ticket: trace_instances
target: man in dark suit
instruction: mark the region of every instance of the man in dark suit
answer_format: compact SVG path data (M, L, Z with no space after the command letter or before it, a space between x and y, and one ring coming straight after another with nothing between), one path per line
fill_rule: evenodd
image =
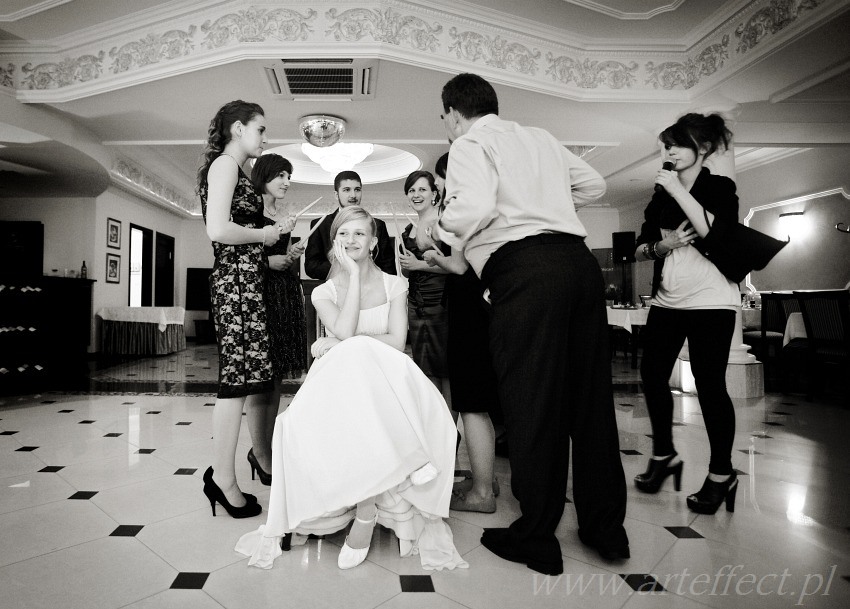
M330 236L330 228L339 210L337 210L325 217L318 229L310 236L305 253L305 272L309 277L323 281L327 279L331 265L328 255L332 246L332 240ZM359 175L353 171L343 171L336 175L334 182L334 188L340 209L351 205L360 205L362 194L362 181ZM376 218L378 243L375 256L375 263L385 273L396 275L395 255L393 249L393 245L384 222ZM311 228L318 222L317 218L311 222Z

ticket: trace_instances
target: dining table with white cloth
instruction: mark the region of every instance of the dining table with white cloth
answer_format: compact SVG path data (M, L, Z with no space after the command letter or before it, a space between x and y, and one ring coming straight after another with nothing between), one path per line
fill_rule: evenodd
M615 326L624 328L630 335L629 342L629 348L631 352L631 363L632 369L637 369L637 334L640 327L646 325L649 311L649 307L629 307L607 306L607 321L610 326Z
M801 312L793 312L789 314L787 321L783 338L783 347L789 344L792 340L800 338L807 338L807 336L803 316Z
M102 319L101 338L101 351L106 354L131 355L160 355L172 353L185 349L186 345L184 328L185 308L177 306L161 307L148 306L142 307L120 306L101 308L96 314Z

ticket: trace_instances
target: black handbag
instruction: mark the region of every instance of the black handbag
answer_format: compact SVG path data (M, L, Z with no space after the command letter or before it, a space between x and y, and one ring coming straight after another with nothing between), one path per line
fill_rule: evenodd
M707 213L704 209L705 219L709 226L709 233L703 238L693 242L694 247L717 267L724 276L736 283L740 283L751 271L764 269L773 257L790 242L776 239L742 224L712 226L708 219Z

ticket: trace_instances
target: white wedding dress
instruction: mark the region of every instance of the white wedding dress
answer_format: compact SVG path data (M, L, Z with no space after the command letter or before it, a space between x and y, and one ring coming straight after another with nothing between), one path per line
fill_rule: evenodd
M280 540L285 533L326 535L342 529L354 518L356 503L377 495L378 523L396 532L402 556L419 555L423 568L440 570L468 566L455 549L450 527L442 520L448 516L454 471L456 428L442 395L408 356L368 335L387 333L390 301L408 290L406 278L383 274L387 303L360 312L356 336L343 341L314 363L288 409L277 417L272 444L272 486L266 524L240 538L235 550L250 557L249 565L270 569L276 557L281 555ZM335 286L329 281L315 289L311 298L336 300Z

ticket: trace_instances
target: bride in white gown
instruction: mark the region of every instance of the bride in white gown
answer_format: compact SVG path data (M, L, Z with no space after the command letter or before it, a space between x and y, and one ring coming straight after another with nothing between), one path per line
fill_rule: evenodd
M442 519L448 516L454 471L456 428L442 395L403 351L407 330L407 279L385 274L372 262L371 251L377 243L374 219L358 205L341 209L332 225L335 260L330 279L312 292L312 302L328 333L311 347L316 360L288 409L277 417L272 444L272 485L266 525L241 537L235 550L250 557L248 564L267 569L281 553L281 537L288 533L325 535L339 530L355 520L337 561L341 569L354 567L366 559L375 522L395 531L402 556L419 555L423 569L468 567L455 548L450 528Z

